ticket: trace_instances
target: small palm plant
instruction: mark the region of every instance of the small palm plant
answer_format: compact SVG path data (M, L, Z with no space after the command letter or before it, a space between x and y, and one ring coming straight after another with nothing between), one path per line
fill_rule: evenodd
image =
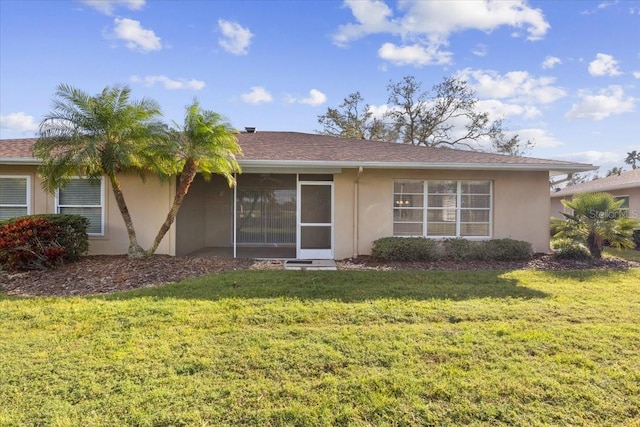
M571 214L563 213L565 219L552 219L551 229L554 238L567 238L580 243L585 244L592 256L596 258L601 258L605 243L617 248L634 248L633 230L640 227L640 223L635 219L627 217L621 213L620 209L624 201L615 199L610 193L599 192L578 194L573 197L571 201L562 200L563 205L573 211Z

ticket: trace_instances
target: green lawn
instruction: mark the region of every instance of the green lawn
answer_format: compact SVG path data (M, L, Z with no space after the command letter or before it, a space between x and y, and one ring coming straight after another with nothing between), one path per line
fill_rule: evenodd
M622 249L620 250L612 248L605 248L604 252L604 256L610 256L622 258L627 260L632 261L640 262L640 250L630 249Z
M278 426L350 425L355 426L550 426L637 426L640 422L640 268L626 271L532 272L305 271L234 271L168 286L96 298L7 298L0 300L0 426L219 426L223 425Z

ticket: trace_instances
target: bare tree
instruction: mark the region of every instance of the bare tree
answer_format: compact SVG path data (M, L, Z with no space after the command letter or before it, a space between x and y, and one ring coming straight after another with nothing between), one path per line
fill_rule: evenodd
M381 118L375 117L369 104L365 104L362 95L358 92L353 92L344 98L343 102L336 108L328 108L325 114L318 116L318 121L324 128L318 132L322 134L351 138L373 140L387 140L389 130Z
M388 94L388 112L382 117L374 117L370 107L364 100L359 92L351 93L337 109L329 108L325 114L318 117L319 122L324 128L320 133L368 139L377 139L429 147L450 147L474 149L481 147L483 142L490 142L493 151L514 155L521 155L534 145L529 141L522 142L518 135L507 137L503 128L502 119L491 120L487 112L478 111L478 101L473 90L466 81L451 77L432 87L432 92L422 91L422 84L412 76L407 76L398 82L390 82L387 88Z

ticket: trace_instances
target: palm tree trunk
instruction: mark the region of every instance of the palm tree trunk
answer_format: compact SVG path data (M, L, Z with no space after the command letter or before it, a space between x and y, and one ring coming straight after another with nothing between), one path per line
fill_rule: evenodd
M128 235L129 241L128 257L134 259L138 259L144 257L145 253L144 249L137 243L137 238L132 219L125 201L120 183L116 175L109 176L113 193L120 211L123 218Z
M197 164L190 158L186 163L180 176L174 199L173 204L164 222L158 232L151 246L146 252L146 256L150 256L154 254L163 238L174 222L178 212L189 189L197 173Z

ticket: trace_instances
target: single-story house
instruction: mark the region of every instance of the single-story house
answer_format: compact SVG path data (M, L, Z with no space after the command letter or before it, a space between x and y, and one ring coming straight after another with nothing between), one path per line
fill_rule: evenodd
M308 259L342 259L370 253L374 240L389 236L423 236L433 238L462 237L472 239L511 238L531 242L535 251L549 252L549 177L594 169L593 165L443 148L433 148L292 132L242 132L237 136L245 156L238 158L242 169L235 188L229 188L224 179L216 175L207 183L200 175L196 178L172 227L158 249L158 253L178 256L206 252L239 257L274 257ZM0 218L37 213L80 213L90 218L90 254L124 254L128 247L127 234L107 179L96 187L80 177L52 195L43 192L37 170L39 162L31 151L36 139L0 139ZM137 175L122 176L122 186L141 245L146 248L150 245L172 202L176 184L163 182L150 177L143 182Z
M551 192L551 208L550 212L552 217L565 218L561 213L568 213L569 209L564 206L561 201L565 199L571 200L574 195L582 193L601 192L606 192L611 194L617 199L625 200L621 208L626 210L629 216L636 218L640 218L640 169L634 169L629 171L624 172L619 175L614 175L566 187L556 192Z

